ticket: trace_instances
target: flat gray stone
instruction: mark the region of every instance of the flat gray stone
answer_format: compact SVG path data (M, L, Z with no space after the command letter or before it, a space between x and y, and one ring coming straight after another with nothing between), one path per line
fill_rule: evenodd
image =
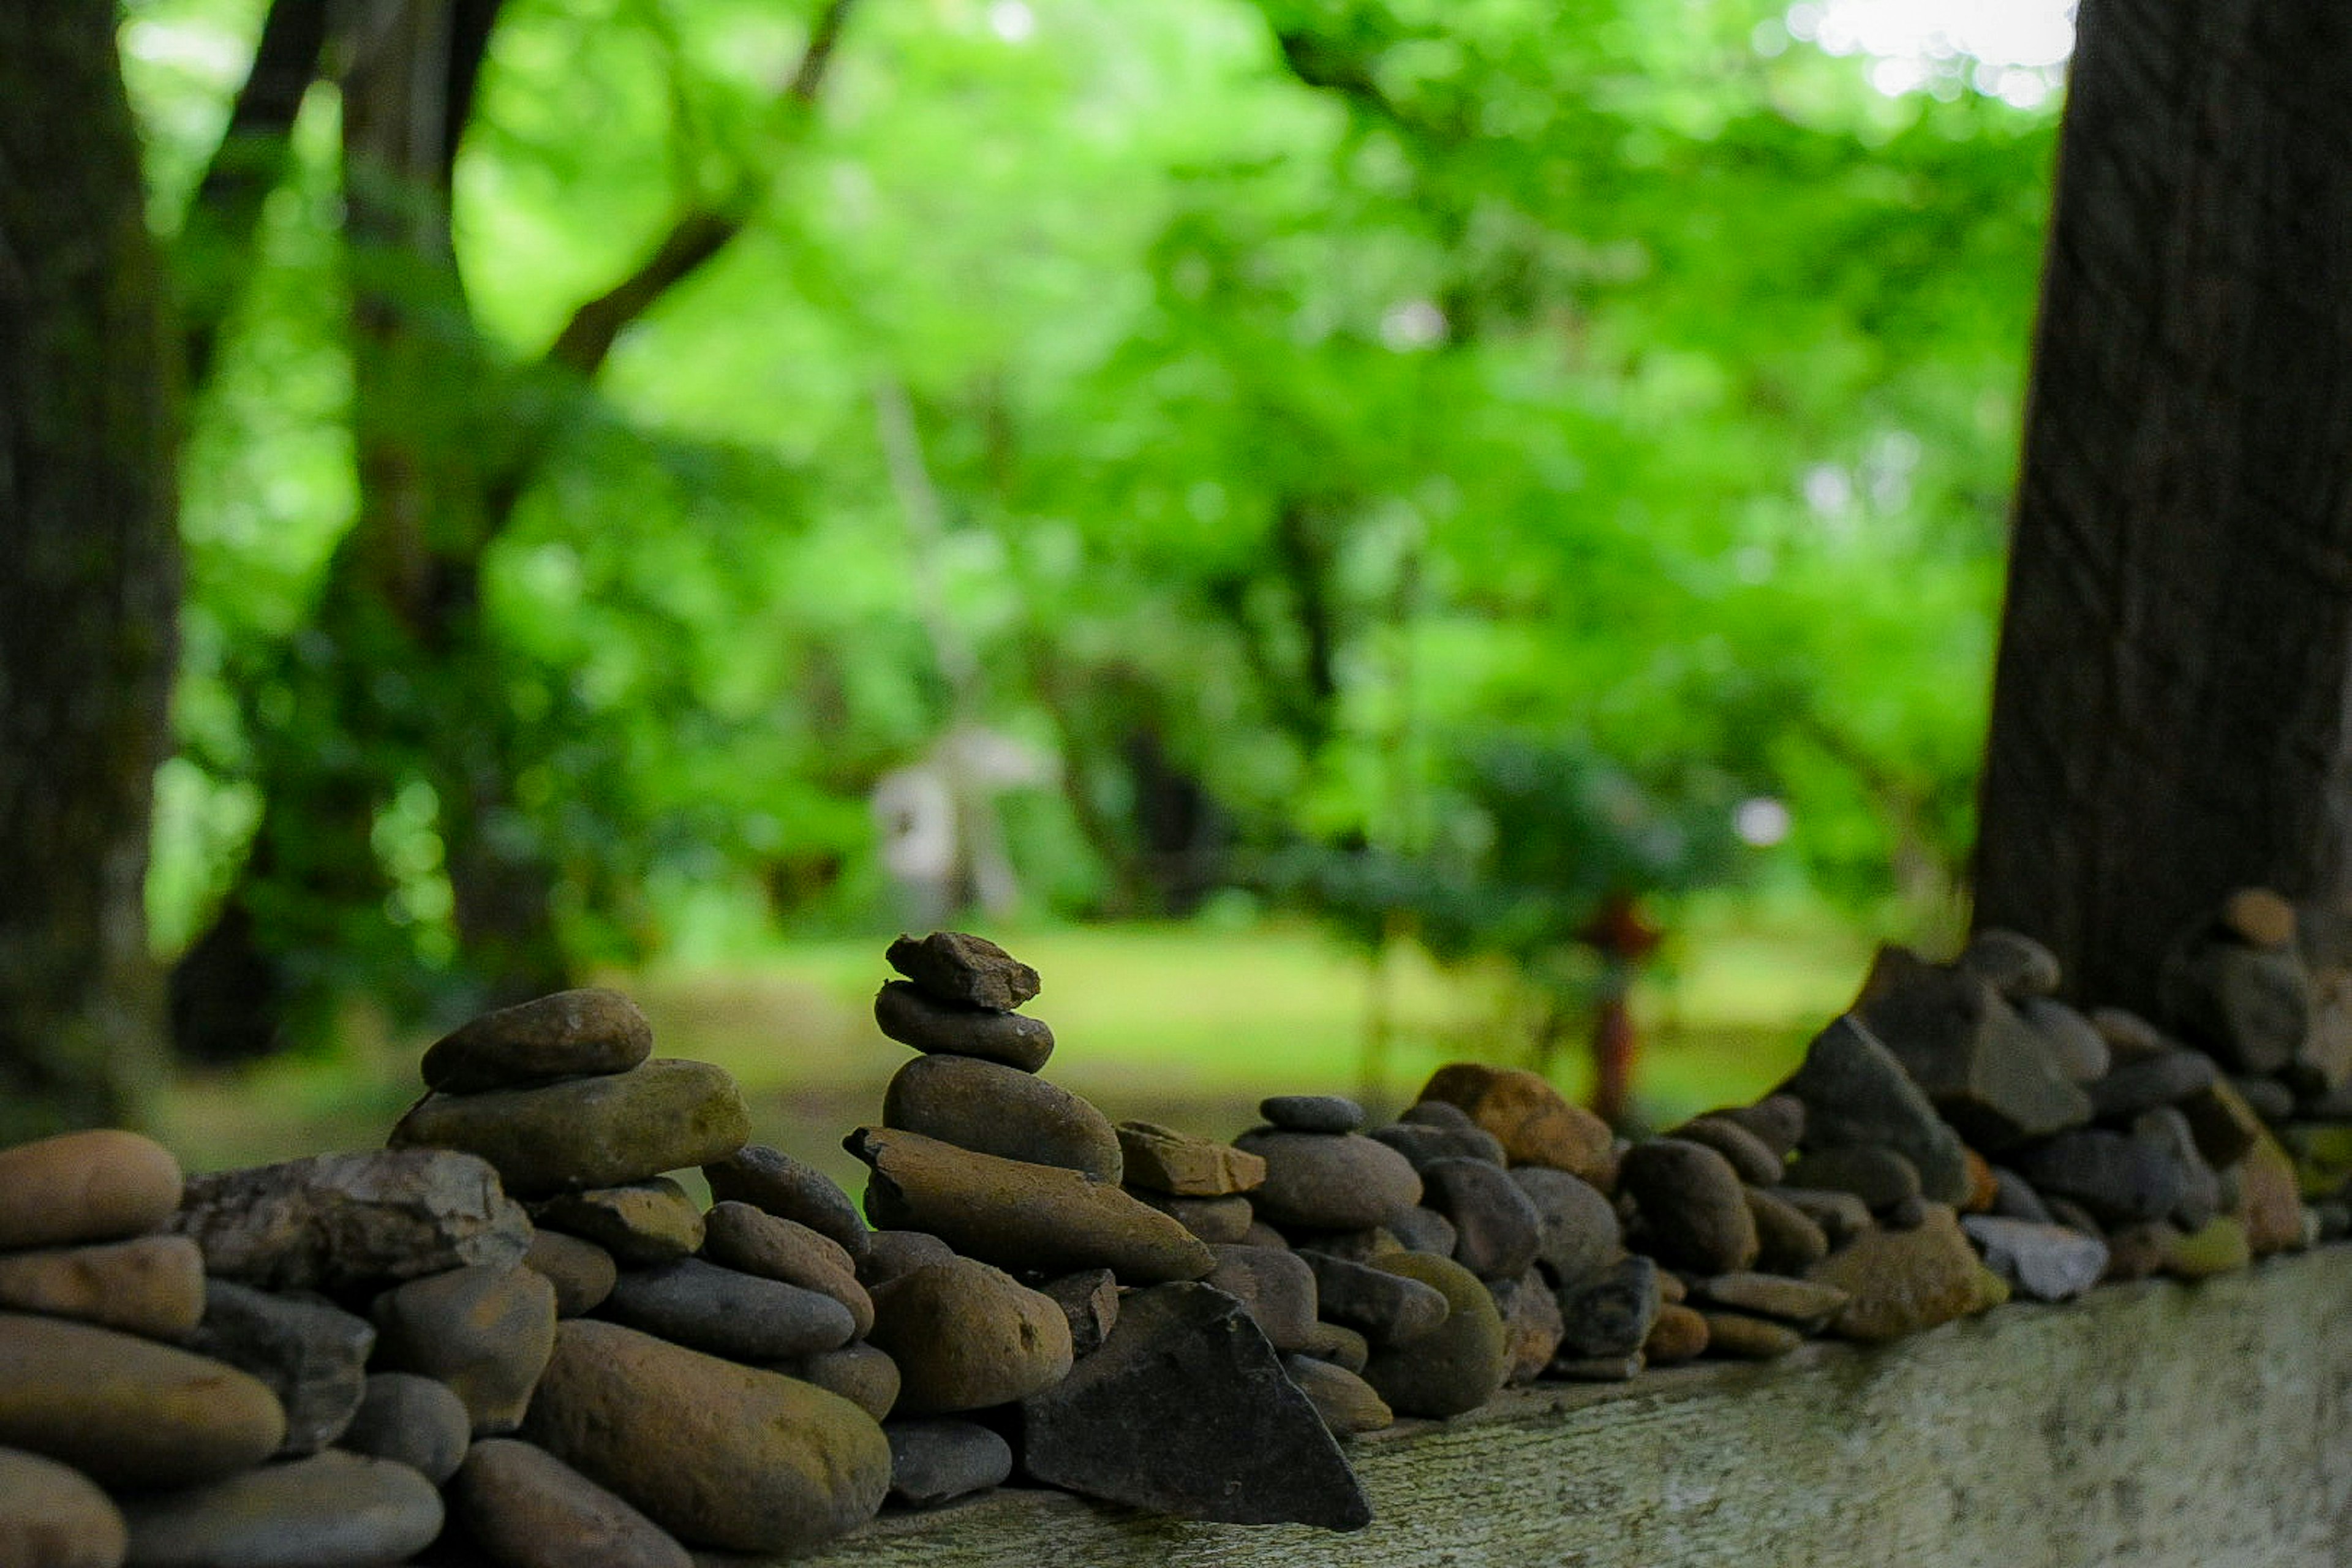
M208 1280L204 1319L185 1342L187 1349L236 1366L259 1379L276 1394L286 1414L287 1429L281 1456L307 1456L336 1441L360 1407L364 1391L367 1361L378 1336L370 1322L317 1296L266 1293L227 1279Z
M598 987L563 991L482 1015L437 1041L423 1054L420 1074L430 1089L457 1094L550 1082L572 1077L617 1073L633 1068L650 1058L653 1041L651 1027L635 1004L622 993Z
M430 1480L406 1466L330 1449L304 1458L263 1467L184 1490L127 1497L121 1503L130 1536L129 1562L135 1568L376 1568L403 1562L433 1542L444 1527L444 1504Z
M805 1355L846 1345L857 1328L850 1310L833 1297L817 1290L725 1268L697 1258L687 1258L649 1269L624 1271L597 1315L658 1335L671 1342L733 1360L752 1363Z

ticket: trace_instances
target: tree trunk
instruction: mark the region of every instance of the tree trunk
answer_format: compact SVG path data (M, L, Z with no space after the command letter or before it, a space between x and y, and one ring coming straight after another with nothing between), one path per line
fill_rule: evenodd
M0 514L7 567L0 572L0 1144L62 1128L136 1119L141 1088L159 1058L158 996L147 948L143 898L153 771L165 753L180 579L174 514L175 382L158 264L145 225L138 146L118 68L110 0L51 0L0 9Z
M2352 11L2325 0L2293 3L2084 0L2035 351L2010 578L1981 803L1976 921L2034 934L2058 952L2076 997L2147 1006L2162 953L2182 923L2237 886L2264 883L2302 900L2352 894Z

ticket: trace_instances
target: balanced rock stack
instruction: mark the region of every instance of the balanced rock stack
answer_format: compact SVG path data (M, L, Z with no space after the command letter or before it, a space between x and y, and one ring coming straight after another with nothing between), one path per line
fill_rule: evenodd
M845 1144L872 1169L866 1194L876 1342L893 1356L901 1381L888 1431L900 1500L925 1506L1008 1478L1016 1461L1026 1479L1115 1501L1228 1523L1294 1521L1352 1529L1370 1517L1360 1489L1308 1395L1285 1373L1281 1357L1315 1317L1312 1279L1296 1259L1202 1237L1246 1237L1252 1220L1241 1191L1263 1176L1263 1166L1235 1151L1152 1128L1114 1128L1092 1104L1037 1076L1054 1048L1050 1029L1016 1010L1039 993L1037 973L977 936L940 932L894 942L887 960L906 979L886 983L875 1005L878 1026L919 1053L889 1082L880 1126L858 1129Z

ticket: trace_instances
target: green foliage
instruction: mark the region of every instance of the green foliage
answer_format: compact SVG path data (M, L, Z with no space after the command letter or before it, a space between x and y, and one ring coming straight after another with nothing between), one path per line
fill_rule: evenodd
M483 557L480 667L506 715L476 759L511 785L498 826L551 868L563 949L579 962L727 947L776 918L816 928L874 921L887 904L865 795L971 717L1055 756L1061 783L1008 800L1009 833L1032 896L1068 914L1182 907L1185 855L1222 847L1223 874L1266 885L1316 845L1320 902L1354 919L1402 900L1441 949L1532 953L1620 883L1669 894L1774 858L1853 905L1933 891L1964 845L2054 116L1981 98L1880 97L1854 61L1755 45L1773 8L1746 0L1291 0L863 5L809 125L777 111L806 18L741 0L509 0L457 170L457 254L488 364L509 375L687 205L760 191L751 228L624 337L593 390L525 387L509 411L553 431L513 520ZM260 806L259 734L313 756L381 747L365 842L386 889L360 919L302 927L394 973L458 978L432 749L285 675L321 638L355 670L379 658L320 609L331 555L354 514L345 287L336 260L333 93L316 89L189 456L190 642L152 902L161 936L184 941L234 880ZM215 134L259 15L246 0L138 0L127 26L164 224ZM926 530L877 431L881 399L903 392L940 518ZM1731 854L1727 810L1753 795L1790 804L1787 847ZM404 702L427 740L457 678L419 667Z

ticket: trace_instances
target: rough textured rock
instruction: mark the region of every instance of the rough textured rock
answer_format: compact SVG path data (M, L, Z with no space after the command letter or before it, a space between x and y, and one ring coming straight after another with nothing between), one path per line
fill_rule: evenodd
M401 1463L419 1471L437 1486L446 1482L466 1458L471 1440L472 1416L454 1392L436 1379L409 1373L378 1372L366 1377L362 1399L335 1445L349 1451Z
M851 1403L808 1384L684 1349L617 1324L574 1319L559 1326L556 1349L531 1405L523 1436L625 1499L685 1542L755 1552L796 1551L851 1530L877 1511L890 1480L890 1449L879 1426Z
M1383 1345L1407 1342L1430 1335L1444 1323L1448 1310L1444 1291L1413 1275L1320 1253L1301 1252L1316 1279L1319 1315L1325 1320L1360 1332L1370 1343Z
M1122 1179L1121 1144L1109 1121L1087 1100L1027 1071L976 1058L929 1054L908 1060L893 1077L885 1091L883 1125L917 1132L975 1152L1035 1163L1067 1167L1115 1184Z
M1833 1021L1814 1038L1801 1067L1780 1089L1803 1101L1807 1111L1806 1147L1819 1150L1857 1143L1881 1143L1903 1155L1920 1175L1924 1193L1939 1201L1957 1203L1967 1196L1969 1184L1959 1136L1944 1122L1896 1058L1851 1012Z
M367 1361L378 1335L369 1322L316 1296L266 1293L230 1280L209 1280L203 1321L186 1340L186 1349L246 1371L269 1387L285 1413L286 1433L279 1453L299 1458L336 1441L358 1410L364 1392Z
M1436 1289L1448 1302L1447 1317L1435 1330L1407 1341L1374 1347L1362 1376L1398 1415L1442 1418L1476 1408L1498 1393L1509 1371L1509 1348L1496 1304L1484 1285L1460 1265L1424 1254L1402 1252L1380 1259L1377 1268Z
M179 1236L145 1236L126 1240L0 1254L0 1309L68 1317L151 1337L176 1340L193 1329L205 1312L204 1256L193 1240Z
M978 1154L910 1132L864 1127L845 1140L845 1146L873 1169L867 1191L868 1213L877 1225L923 1229L941 1237L960 1253L1003 1267L1055 1273L1092 1267L1109 1267L1124 1279L1143 1282L1201 1278L1214 1265L1208 1247L1174 1221L1114 1187L1069 1170Z
M1510 1171L1510 1177L1528 1197L1538 1217L1537 1259L1549 1271L1555 1282L1565 1283L1604 1268L1622 1255L1621 1226L1612 1202L1580 1177L1548 1167L1524 1166Z
M1715 1274L1751 1267L1760 1246L1742 1183L1728 1161L1711 1148L1670 1137L1639 1142L1622 1157L1618 1190L1633 1197L1647 1226L1650 1248L1664 1262Z
M1312 1338L1318 1310L1317 1279L1307 1260L1289 1249L1227 1245L1212 1247L1218 1262L1203 1282L1236 1298L1278 1352L1298 1352Z
M1266 1122L1280 1130L1339 1134L1360 1131L1367 1121L1363 1109L1356 1100L1335 1095L1282 1095L1266 1098L1259 1102L1259 1113Z
M820 1352L772 1367L846 1399L878 1422L888 1416L897 1405L902 1380L895 1360L878 1348L860 1342L836 1349Z
M1851 1299L1831 1324L1832 1331L1847 1338L1867 1341L1885 1340L1916 1332L1979 1309L1979 1265L1951 1208L1930 1203L1920 1225L1906 1230L1878 1229L1863 1234L1812 1269L1811 1279L1845 1290Z
M1454 1159L1433 1162L1421 1172L1425 1205L1446 1217L1456 1232L1453 1258L1483 1279L1516 1279L1534 1266L1542 1237L1542 1219L1527 1193L1500 1167L1480 1161Z
M0 1562L16 1568L119 1568L124 1558L128 1532L119 1510L86 1475L54 1460L16 1449L0 1448Z
M1602 1272L1560 1289L1556 1295L1563 1326L1559 1356L1573 1360L1618 1357L1641 1350L1662 1307L1661 1274L1652 1258L1628 1257Z
M1074 1356L1085 1356L1099 1346L1116 1322L1119 1299L1116 1277L1110 1269L1099 1268L1075 1272L1051 1279L1038 1289L1062 1309L1070 1330Z
M2058 1071L2045 1043L1991 984L1965 969L1927 963L1900 946L1881 948L1855 1007L1855 1015L1891 1052L1936 1108L1971 1146L1998 1153L2026 1139L2048 1135L2090 1121L2091 1108L2082 1090Z
M406 1283L376 1298L373 1312L379 1334L376 1364L383 1370L414 1372L436 1378L449 1386L469 1411L477 1436L509 1433L518 1424L555 1341L557 1320L553 1285L529 1268L476 1266Z
M465 1095L429 1094L404 1114L390 1136L394 1147L425 1146L469 1151L491 1162L509 1192L520 1197L627 1184L669 1170L716 1163L740 1151L749 1138L749 1122L736 1082L723 1069L702 1062L656 1058L625 1073Z
M1856 1143L1812 1152L1800 1157L1788 1170L1789 1183L1797 1188L1848 1194L1860 1200L1871 1211L1885 1211L1905 1201L1923 1195L1919 1173L1910 1162L1893 1149L1880 1144Z
M1283 1358L1284 1372L1310 1403L1334 1437L1345 1437L1386 1428L1393 1424L1394 1415L1375 1391L1359 1374L1331 1362L1294 1353Z
M1489 1282L1488 1288L1503 1323L1509 1362L1506 1384L1515 1385L1530 1382L1541 1375L1556 1356L1565 1332L1564 1321L1550 1285L1532 1268L1517 1278Z
M852 1198L822 1172L772 1147L750 1143L726 1160L707 1163L701 1167L715 1203L740 1201L772 1215L809 1227L842 1247L856 1266L864 1263L870 1232Z
M63 1133L0 1150L0 1250L66 1246L111 1240L153 1231L180 1205L184 1175L177 1159L152 1140L128 1131L102 1129Z
M752 1363L800 1356L841 1347L853 1338L857 1329L850 1309L828 1293L688 1258L648 1269L623 1271L599 1315L715 1355Z
M692 1568L691 1557L676 1539L619 1497L536 1446L512 1439L488 1439L472 1447L447 1493L451 1512L498 1563L520 1568Z
M138 1568L371 1568L404 1562L439 1535L445 1520L442 1500L430 1482L405 1465L331 1450L283 1464L268 1466L184 1489L128 1498L122 1504L130 1538L129 1562Z
M707 1221L683 1186L672 1178L657 1176L625 1184L560 1194L532 1205L531 1211L536 1225L593 1243L623 1266L644 1268L675 1261L697 1251L706 1239Z
M857 1270L860 1283L870 1291L918 1268L956 1258L957 1251L939 1237L921 1231L887 1229L868 1232L870 1241Z
M886 1037L922 1052L953 1054L991 1060L1028 1072L1037 1072L1050 1058L1055 1042L1046 1023L1023 1014L961 1006L933 999L908 981L890 981L882 985L873 1006L877 1026Z
M900 1370L899 1412L911 1415L955 1414L1014 1402L1048 1389L1070 1373L1075 1354L1067 1318L1054 1299L1023 1286L1002 1270L966 1257L917 1269L878 1289L875 1294L877 1318L870 1342L890 1355Z
M1202 1284L1171 1284L1136 1292L1125 1301L1110 1338L1055 1387L1023 1403L1024 1462L1034 1479L1087 1495L1184 1517L1239 1523L1299 1522L1350 1531L1370 1522L1370 1507L1311 1401L1290 1382L1274 1351L1233 1298ZM1455 1269L1484 1302L1484 1289Z
M1525 1069L1501 1068L1475 1063L1454 1063L1439 1068L1423 1088L1418 1099L1453 1103L1500 1141L1511 1163L1545 1165L1569 1171L1598 1184L1606 1184L1612 1142L1607 1125L1591 1112L1569 1102L1543 1077Z
M703 1254L711 1263L815 1290L833 1298L849 1310L856 1335L862 1337L871 1329L874 1313L870 1295L856 1279L855 1267L845 1248L812 1228L769 1214L749 1205L732 1201L716 1204L707 1215Z
M1011 1446L995 1431L971 1421L934 1419L891 1422L885 1426L894 1463L889 1496L911 1508L930 1508L1001 1484L1010 1478L1013 1460Z
M554 1288L559 1317L577 1317L592 1311L609 1294L618 1271L611 1253L589 1241L554 1230L538 1229L523 1258L523 1264L547 1278Z
M1175 1196L1202 1198L1220 1197L1255 1191L1266 1177L1265 1161L1234 1147L1143 1121L1119 1122L1115 1131L1122 1151L1123 1180L1129 1184Z
M932 999L959 1005L1003 1012L1013 1011L1038 994L1041 984L1036 970L1012 958L1003 949L987 939L963 932L935 931L919 940L901 935L887 949L887 962Z
M1755 1266L1769 1272L1799 1276L1827 1254L1831 1247L1825 1231L1816 1221L1770 1190L1750 1186L1744 1194L1759 1241Z
M633 1001L617 991L597 988L566 990L479 1016L427 1047L419 1067L427 1088L452 1095L540 1084L573 1077L619 1073L635 1068L651 1057L652 1029Z
M109 1487L168 1487L197 1483L258 1464L278 1450L285 1437L285 1414L267 1384L221 1362L147 1340L68 1320L0 1312L0 1445L26 1449L72 1466Z
M268 1166L198 1176L187 1182L182 1208L171 1218L171 1228L195 1240L204 1252L206 1272L270 1289L336 1289L400 1280L473 1264L512 1265L528 1248L531 1227L521 1207L506 1197L493 1167L473 1154L440 1150L396 1150L314 1156Z
M1276 1226L1333 1230L1372 1228L1422 1200L1422 1181L1403 1156L1381 1143L1359 1134L1317 1134L1265 1129L1248 1131L1235 1141L1235 1146L1265 1161L1266 1177L1251 1195L1256 1213Z
M2040 1301L2068 1300L2087 1291L2103 1278L2109 1258L2105 1241L2060 1226L1993 1215L1968 1215L1960 1221L1964 1233L1980 1248L1985 1263L2019 1292Z
M2017 1169L2044 1197L2061 1197L2078 1203L2103 1224L2122 1224L2158 1219L2170 1213L2186 1196L2188 1179L2179 1162L2162 1148L2122 1134L2098 1129L2073 1131L2035 1148L2019 1151L2013 1158Z

